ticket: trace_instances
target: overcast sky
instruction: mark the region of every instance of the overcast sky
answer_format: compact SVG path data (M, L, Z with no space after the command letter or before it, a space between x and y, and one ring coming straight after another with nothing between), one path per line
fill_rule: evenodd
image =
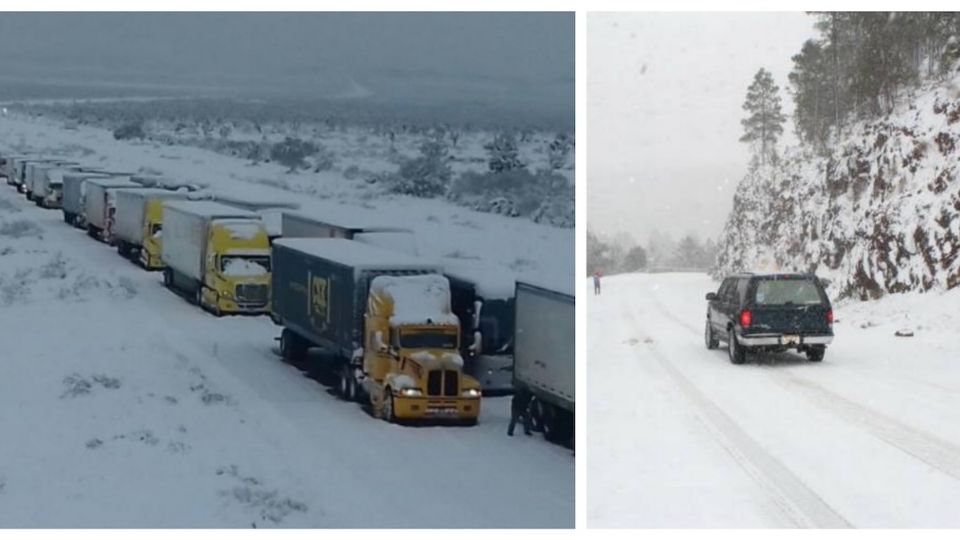
M523 101L537 107L567 107L572 116L574 79L574 18L572 14L528 13L30 13L3 13L0 17L0 79L33 79L69 83L80 81L107 86L118 83L133 83L192 91L243 88L257 92L279 92L301 96L375 96L382 99L396 98Z
M733 190L744 173L749 159L749 147L737 141L742 134L743 100L754 74L761 66L771 71L780 89L785 113L792 113L792 102L786 91L792 56L798 52L804 40L815 36L815 17L799 13L601 13L588 15L588 223L591 230L610 235L625 231L645 245L653 229L670 233L675 240L687 232L717 239L732 205ZM784 132L793 134L792 121L788 121Z

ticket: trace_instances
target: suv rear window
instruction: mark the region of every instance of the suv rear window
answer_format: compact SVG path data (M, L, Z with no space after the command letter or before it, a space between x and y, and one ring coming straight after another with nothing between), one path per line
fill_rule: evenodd
M785 305L789 304L800 305L820 305L822 301L817 285L810 280L798 279L780 279L758 281L755 294L755 303L759 305Z

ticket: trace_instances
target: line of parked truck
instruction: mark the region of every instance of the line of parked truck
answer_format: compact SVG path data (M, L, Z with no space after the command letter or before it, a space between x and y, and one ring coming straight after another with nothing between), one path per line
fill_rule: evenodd
M0 156L0 175L40 207L61 210L65 222L86 231L90 237L116 247L119 254L146 269L162 271L164 285L213 314L266 314L281 327L280 354L289 362L321 362L339 377L338 393L343 399L365 403L374 415L387 420L430 419L477 423L483 392L527 391L533 394L533 422L550 440L572 440L575 414L574 299L571 294L511 280L497 283L498 272L487 272L470 262L441 264L418 255L415 237L410 230L366 223L341 223L302 214L288 201L254 201L218 195L202 186L161 177L109 170L55 157L8 154ZM314 347L324 354L307 354Z

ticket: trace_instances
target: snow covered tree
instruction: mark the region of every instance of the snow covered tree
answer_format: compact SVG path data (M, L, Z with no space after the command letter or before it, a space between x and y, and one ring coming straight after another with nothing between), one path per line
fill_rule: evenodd
M405 160L402 164L398 173L394 176L391 188L394 192L421 197L437 197L445 194L450 184L453 172L449 164L449 153L448 148L442 137L430 137L423 141L420 147L420 155L416 158Z
M548 157L548 161L550 168L554 170L561 169L566 166L573 143L570 136L565 133L559 133L554 140L550 142L547 149Z
M674 257L674 265L686 268L697 268L703 266L704 256L703 248L697 238L691 234L686 234L677 245Z
M647 265L647 258L646 251L640 246L635 246L628 251L624 256L622 264L622 269L627 272L634 272L646 269Z
M754 144L759 151L760 163L765 164L769 158L774 155L776 142L783 131L783 125L785 118L781 111L781 101L778 88L769 72L762 68L755 74L753 83L749 86L743 109L748 112L748 117L740 121L744 129L744 134L739 141Z
M521 160L519 156L519 150L515 134L504 132L496 135L492 141L484 146L488 153L488 165L491 172L498 173L524 168L525 164Z
M292 172L307 165L304 159L314 154L318 151L317 146L310 142L298 138L286 137L283 142L276 143L271 147L270 154L270 159L290 168L288 172Z

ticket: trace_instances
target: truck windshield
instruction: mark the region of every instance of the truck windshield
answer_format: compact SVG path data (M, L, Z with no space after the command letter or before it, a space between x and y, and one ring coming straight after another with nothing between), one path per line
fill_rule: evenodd
M756 305L821 305L821 298L818 288L812 281L803 279L781 279L779 280L765 280L758 283L755 295Z
M227 256L221 256L220 261L221 267L220 269L223 274L229 276L259 276L269 273L271 264L269 256L250 256L231 255Z
M457 336L455 332L402 332L400 336L400 347L408 349L453 349L457 347Z

